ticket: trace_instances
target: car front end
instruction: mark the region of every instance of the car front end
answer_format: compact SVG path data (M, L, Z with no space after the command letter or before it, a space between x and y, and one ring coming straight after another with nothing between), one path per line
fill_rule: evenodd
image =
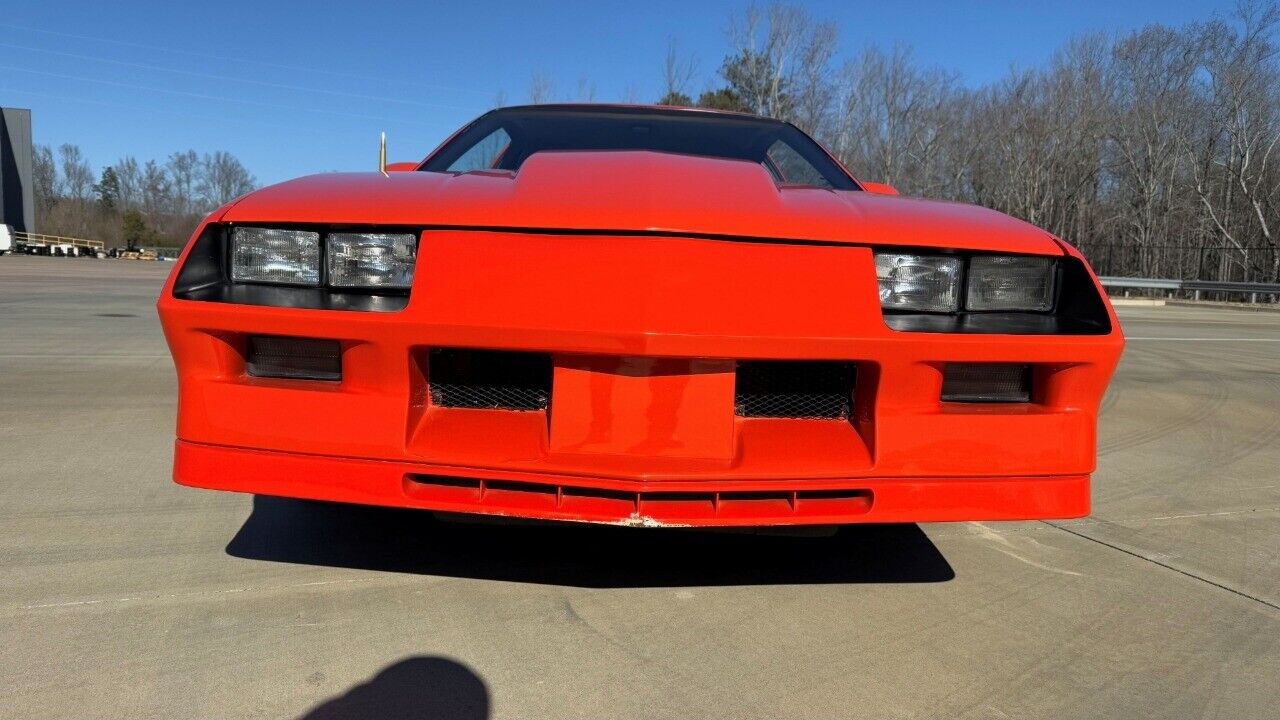
M324 176L268 188L216 212L199 228L162 292L158 307L180 379L174 479L201 488L441 511L643 526L711 526L1068 518L1089 513L1098 407L1124 345L1116 318L1086 261L1070 246L998 213L957 205L809 188L782 188L732 161L649 153L536 154L516 173L406 173Z

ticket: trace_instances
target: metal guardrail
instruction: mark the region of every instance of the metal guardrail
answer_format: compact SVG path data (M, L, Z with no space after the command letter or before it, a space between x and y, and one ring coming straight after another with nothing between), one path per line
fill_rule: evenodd
M74 247L85 248L97 251L105 250L105 242L101 241L34 233L20 232L14 232L13 237L16 243L24 246L48 247L60 245L70 245Z
M1111 277L1102 276L1098 279L1105 288L1152 289L1178 291L1182 289L1183 280L1139 278Z
M1280 300L1280 283L1263 283L1140 278L1107 277L1099 277L1100 282L1106 288L1141 289L1163 290L1173 292L1191 292L1196 300L1201 299L1201 293L1207 292L1250 295L1250 302L1256 303L1259 295L1272 295Z

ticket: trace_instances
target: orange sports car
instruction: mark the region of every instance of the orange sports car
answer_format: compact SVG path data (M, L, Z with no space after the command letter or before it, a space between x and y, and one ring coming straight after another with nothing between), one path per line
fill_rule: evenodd
M198 227L157 302L180 381L174 479L192 487L432 510L642 526L820 524L1078 517L1089 513L1098 406L1124 346L1119 324L1089 265L1072 246L1031 225L977 206L900 197L888 186L859 181L802 131L784 122L738 114L670 108L580 105L513 107L491 111L459 131L425 160L375 172L314 175L258 190L215 211Z

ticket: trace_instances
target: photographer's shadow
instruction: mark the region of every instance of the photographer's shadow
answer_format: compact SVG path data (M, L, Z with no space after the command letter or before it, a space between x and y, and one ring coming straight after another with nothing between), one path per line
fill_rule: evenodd
M373 677L338 696L323 702L300 716L299 720L351 720L375 718L379 720L441 719L454 720L484 720L489 717L490 701L488 689L480 677L460 662L440 657L413 656L401 660L381 670Z
M251 515L225 549L234 557L289 563L596 588L787 584L944 582L954 578L953 569L918 525L851 525L822 536L798 530L791 534L643 528L639 529L582 524L511 524L444 522L422 511L255 496Z

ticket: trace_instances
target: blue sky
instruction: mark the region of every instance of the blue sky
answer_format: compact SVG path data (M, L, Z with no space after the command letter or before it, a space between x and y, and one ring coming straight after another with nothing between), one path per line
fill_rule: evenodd
M501 93L509 105L524 102L534 73L553 79L556 98L578 99L581 80L594 85L596 100L654 100L662 91L662 62L669 37L697 55L700 71L694 91L711 85L724 54L727 19L747 6L745 1L553 2L220 2L222 3L50 1L9 5L0 14L0 105L32 108L36 142L45 144L78 143L96 168L125 156L162 159L174 150L231 151L265 184L312 172L373 168L379 130L388 132L391 159L420 159L459 125L493 106ZM1176 24L1230 14L1234 1L1116 0L867 3L850 0L802 3L814 17L838 22L843 55L871 44L909 43L920 60L959 72L966 83L979 84L1044 61L1067 38L1090 31L1125 31L1152 22Z

